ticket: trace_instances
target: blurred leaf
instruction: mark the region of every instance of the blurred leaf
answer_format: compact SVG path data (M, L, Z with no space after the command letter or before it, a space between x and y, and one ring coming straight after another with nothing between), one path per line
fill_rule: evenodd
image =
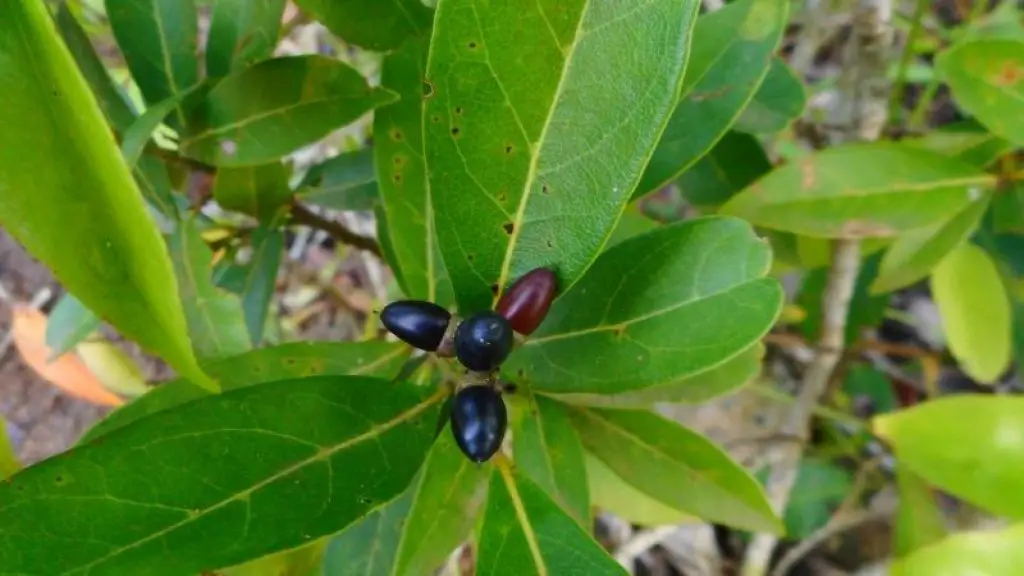
M80 343L76 348L76 353L88 369L101 383L103 387L120 395L132 398L140 396L149 391L144 374L136 362L125 352L110 342L103 339L91 339Z
M1024 561L1024 547L1019 546L1024 536L1024 524L1017 524L995 530L968 531L957 533L918 551L902 560L893 563L891 570L892 576L959 576L1015 574Z
M192 90L184 90L151 106L124 131L121 144L121 152L126 164L130 169L134 169L153 133L169 114L178 107L179 103L190 94Z
M151 570L156 562L165 574L194 574L292 548L340 530L398 496L404 490L422 464L433 439L441 396L416 386L363 377L320 376L251 386L201 398L177 409L159 413L27 469L0 485L0 529L7 536L0 541L0 565L10 572L135 574ZM84 530L91 539L80 540Z
M993 134L975 121L964 121L942 126L929 132L921 137L903 140L909 145L920 146L939 153L956 158L979 168L986 168L1004 154L1013 149L1013 144Z
M0 480L6 479L20 470L22 466L16 454L8 432L8 423L1 414L0 417Z
M848 471L827 461L811 457L806 457L801 460L797 476L785 514L786 537L791 539L800 540L808 537L827 524L836 508L841 504L853 486L853 479Z
M216 571L216 576L321 576L321 569L323 565L326 546L326 539L320 539L307 545L266 556L229 568L223 568Z
M403 280L402 286L409 298L425 300L447 307L453 302L453 290L437 244L431 194L423 152L423 88L429 39L427 35L407 41L399 50L386 55L383 63L381 81L382 86L400 95L399 101L375 111L373 131L379 136L375 139L374 156L379 189L388 223L387 235Z
M945 520L941 511L938 507L930 487L918 476L897 461L896 472L897 485L899 492L899 502L894 533L894 555L899 559L921 548L942 540L946 535Z
M321 138L333 130L353 121L374 108L395 100L395 95L384 89L369 87L365 79L355 70L337 59L319 55L297 55L265 60L221 80L189 112L189 128L180 141L180 152L187 157L213 165L235 167L267 163Z
M1017 300L1013 304L1013 342L1014 354L1016 358L1016 368L1022 373L1024 373L1024 302Z
M71 350L79 343L100 326L101 320L70 293L66 292L60 299L50 313L46 327L45 344L53 350L54 357L59 356Z
M733 126L735 130L753 134L779 132L786 129L792 121L799 117L805 109L807 97L806 90L802 82L788 65L782 57L774 57L767 75L751 100L743 110Z
M242 294L242 305L246 327L253 345L258 346L262 344L264 328L268 319L270 301L274 293L278 269L284 246L284 232L280 229L269 229L261 227L254 231L252 241L252 260L246 268L245 282Z
M988 192L979 199L969 204L949 219L914 230L897 237L895 241L884 254L877 277L871 285L871 293L876 294L893 291L913 284L927 277L943 258L972 235L989 205L992 196Z
M234 71L241 70L271 56L278 40L279 30L286 2L282 0L214 0L206 49L206 74L211 77L223 77Z
M554 500L583 526L588 527L592 526L589 495L583 449L579 438L566 413L566 407L560 403L542 396L528 395L528 411L515 425L513 432L514 459L517 467L537 483Z
M967 164L915 146L879 142L867 144L851 144L823 150L777 168L733 198L722 208L720 213L743 217L757 226L788 231L813 237L854 238L893 236L943 220L958 212L978 196L978 187L993 185L993 177Z
M782 304L781 288L775 279L765 278L770 262L769 248L744 221L732 218L706 217L666 226L620 243L601 255L584 277L573 289L556 301L539 329L511 356L502 369L509 379L527 382L535 390L553 393L616 393L669 384L720 365L755 344L773 324Z
M688 201L704 211L713 211L726 202L735 194L769 172L772 166L762 146L754 136L740 132L728 131L724 135L707 154L703 156L678 177L677 184Z
M538 267L556 265L560 288L567 291L584 273L609 238L677 99L691 44L690 35L699 3L695 0L655 0L642 4L554 0L517 4L454 0L439 3L426 77L425 152L431 190L444 192L432 195L439 246L453 283L459 309L467 312L491 307L511 281Z
M933 298L940 314L948 348L965 374L980 383L991 384L998 380L1009 367L1011 356L1011 310L1010 303L995 265L985 251L970 243L963 243L949 253L932 271L930 285Z
M182 305L170 287L175 285L173 268L164 243L124 163L94 97L58 36L44 4L15 2L0 6L0 21L19 34L0 34L0 71L5 77L19 79L6 87L0 115L0 224L34 256L55 273L57 280L89 308L123 334L201 385L216 388L202 373L191 350Z
M647 526L654 526L701 521L696 518L683 512L676 510L638 490L617 475L597 458L587 452L585 456L589 489L593 506L612 513L631 523Z
M198 16L194 0L105 0L106 13L113 35L138 86L147 103L152 106L178 95L199 82L199 76L196 50L198 43ZM186 125L185 111L181 105L167 121L172 128L180 130Z
M891 445L898 460L911 471L930 483L992 513L1016 519L1024 517L1024 494L1019 489L1020 471L1024 465L1024 398L975 394L958 394L941 397L894 413L875 417L872 422L873 431Z
M848 344L856 342L862 328L879 326L883 318L892 294L871 294L868 289L877 276L882 256L877 254L863 259L854 288L854 292L851 299L844 335L844 342ZM805 310L806 316L801 328L802 333L808 341L816 342L820 337L820 329L822 317L822 296L827 284L828 268L817 268L807 273L796 299L797 304Z
M995 195L992 208L994 232L1001 233L1024 234L1024 182L1019 181L1012 184L1011 187Z
M386 3L375 0L296 0L295 4L309 14L346 42L366 49L383 52L398 48L406 39L415 36L427 37L434 13L419 0L394 0Z
M305 175L296 193L304 202L336 210L373 210L380 202L380 196L374 171L373 156L373 149L365 148L359 150L342 153L310 168ZM379 116L383 111L377 111L375 117Z
M653 219L644 214L637 203L627 205L618 222L605 248L606 249L618 244L625 240L651 231L659 227L659 223Z
M671 182L711 149L733 124L761 85L769 71L772 56L780 41L787 21L789 2L781 0L737 0L714 12L704 14L698 18L691 47L692 53L687 66L680 99L661 137L639 184L633 193L635 198L657 190Z
M1021 102L1024 98L1024 39L998 38L978 38L965 42L958 43L937 56L936 67L949 85L956 103L994 133L1019 145L1024 145L1024 116L1020 112Z
M288 176L285 166L277 160L269 163L234 168L224 167L217 170L213 186L213 197L223 208L247 214L256 218L262 223L267 225L275 223L293 196L288 184Z
M495 576L509 576L577 574L626 576L627 572L591 537L588 530L584 529L527 476L517 470L513 472L500 466L491 476L488 501L480 535L476 561L477 573Z
M779 534L782 529L781 522L774 514L760 485L720 448L699 434L651 412L635 410L608 410L573 407L569 413L587 450L603 461L615 473L638 489L672 507L692 514L708 521L736 528Z
M880 414L888 413L898 408L898 403L892 384L886 375L873 366L865 364L859 364L850 367L845 377L843 390L852 399L861 396L871 399L874 412Z

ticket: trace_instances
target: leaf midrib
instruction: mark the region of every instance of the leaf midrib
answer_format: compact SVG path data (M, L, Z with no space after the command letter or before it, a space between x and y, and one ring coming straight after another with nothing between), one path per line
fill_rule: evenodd
M522 529L530 551L538 576L548 576L548 571L541 554L539 544L530 522L513 477L507 465L499 465L498 468L509 494L518 521Z
M152 15L158 30L158 34L161 53L161 58L163 59L165 75L173 97L179 93L180 89L174 76L169 50L166 41L166 35L162 16L159 11L156 5L156 0L150 0L149 4L152 9ZM185 126L186 123L183 112L180 106L175 105L175 114L178 118L180 126Z
M991 184L995 182L995 177L988 174L980 173L974 176L965 176L960 178L913 183L908 183L897 186L889 185L873 187L855 188L834 196L830 195L826 196L819 193L802 190L803 196L782 198L774 202L770 199L758 201L758 205L767 206L785 206L795 204L802 204L821 203L846 200L852 198L903 194L908 193L932 192L936 189L948 188L962 186ZM760 186L756 182L753 187Z

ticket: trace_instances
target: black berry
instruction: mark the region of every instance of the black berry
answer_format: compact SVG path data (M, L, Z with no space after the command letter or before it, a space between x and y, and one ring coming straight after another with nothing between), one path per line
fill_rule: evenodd
M507 427L507 414L505 405L499 393L489 385L474 385L462 389L454 397L451 414L451 428L457 444L462 452L472 461L479 463L489 460L501 446Z
M385 328L400 339L414 347L427 351L436 351L443 338L451 316L447 310L431 302L406 300L394 302L385 306L380 315L381 321Z
M461 322L455 333L455 350L458 360L467 368L474 371L485 372L490 371L497 367L508 357L513 345L513 331L507 320L497 312L485 311L470 316Z

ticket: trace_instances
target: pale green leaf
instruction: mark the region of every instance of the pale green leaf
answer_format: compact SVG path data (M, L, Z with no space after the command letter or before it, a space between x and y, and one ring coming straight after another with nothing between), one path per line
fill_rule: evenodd
M149 107L142 115L138 117L128 129L124 131L121 144L121 152L126 164L130 169L134 169L153 133L169 114L178 107L179 103L190 94L191 90L184 90Z
M279 160L270 163L237 167L225 167L218 169L213 185L213 197L223 208L240 212L255 217L265 224L273 224L281 215L293 196L288 184L288 174L284 165Z
M286 2L282 0L214 0L206 49L206 74L210 77L223 77L234 71L240 70L271 56L277 43L279 30Z
M18 458L10 438L8 424L4 417L0 415L0 480L5 479L21 470L22 466Z
M919 476L897 461L896 474L899 502L894 530L894 556L898 558L904 557L923 547L942 540L946 535L945 519L930 488Z
M629 522L645 526L652 526L700 522L698 518L675 509L649 496L631 485L617 475L600 460L591 454L585 453L589 489L593 506L612 513Z
M956 103L994 133L1019 145L1024 145L1024 116L1020 113L1024 100L1024 38L978 38L956 44L938 57L936 63L937 68L949 85Z
M924 548L901 560L894 562L891 568L891 576L968 576L1009 575L1016 574L1024 562L1024 546L1020 545L1024 537L1024 524L1017 524L997 530L982 530L959 532Z

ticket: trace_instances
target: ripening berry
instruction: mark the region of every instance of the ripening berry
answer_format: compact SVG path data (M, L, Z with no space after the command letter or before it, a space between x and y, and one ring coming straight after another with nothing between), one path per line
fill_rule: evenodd
M487 372L496 368L508 357L513 345L513 332L507 320L502 316L492 311L483 311L468 317L461 322L456 330L454 340L456 356L462 365L471 370L481 372Z
M515 282L512 287L503 294L496 307L496 311L506 318L515 332L524 335L530 335L540 326L547 314L557 290L557 278L554 272L545 268L537 268L528 273Z
M507 427L507 414L505 405L499 393L489 385L474 385L462 389L454 396L450 418L451 428L457 444L462 452L474 462L481 463L490 459L501 446Z
M406 300L397 301L387 305L382 311L380 317L382 323L387 330L403 341L419 349L427 351L436 351L443 338L451 316L447 310L431 302Z

